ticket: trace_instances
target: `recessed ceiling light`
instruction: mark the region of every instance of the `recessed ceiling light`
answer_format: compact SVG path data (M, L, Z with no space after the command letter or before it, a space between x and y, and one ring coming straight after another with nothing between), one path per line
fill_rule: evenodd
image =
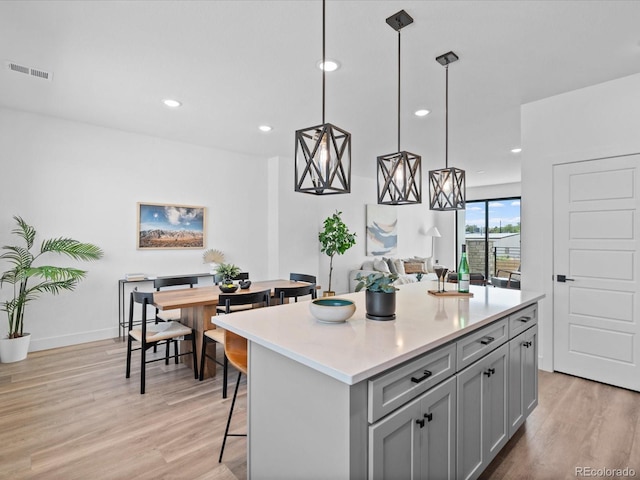
M430 112L429 110L425 109L420 109L416 111L415 112L414 114L419 117L423 117L429 114Z
M270 132L272 129L272 127L268 125L261 125L257 128L263 132Z
M318 61L317 63L317 67L322 70L324 70L327 72L332 72L338 69L340 66L339 62L338 62L334 60L325 59L324 65L322 61L323 60Z
M511 149L511 152L514 153L519 153L523 150L522 149L518 147L516 148Z
M166 99L164 100L163 101L164 105L171 108L176 108L181 106L182 105L179 101L171 99Z

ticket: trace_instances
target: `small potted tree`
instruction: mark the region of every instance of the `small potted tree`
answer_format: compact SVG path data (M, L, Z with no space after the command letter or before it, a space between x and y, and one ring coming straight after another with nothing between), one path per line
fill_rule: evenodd
M7 363L23 360L27 356L30 340L30 334L23 331L26 304L36 299L43 293L57 294L64 290L74 290L79 281L85 277L86 271L67 267L33 265L41 256L50 253L55 253L67 256L77 260L95 260L104 256L102 251L98 246L63 237L43 241L37 254L31 251L36 235L36 229L29 225L20 217L13 216L18 226L11 232L22 239L24 245L2 246L3 253L0 258L13 266L0 275L0 287L8 284L13 286L12 296L0 303L0 309L8 314L8 336L0 339L0 362Z
M337 211L324 220L324 227L318 236L321 246L321 251L330 257L330 265L328 289L322 293L325 296L334 296L335 292L331 289L333 265L333 259L336 254L342 255L356 243L356 234L349 232L348 228L341 218L342 212Z
M365 288L366 292L365 304L366 308L366 317L373 320L391 320L395 319L396 302L396 291L398 290L393 284L398 277L397 274L374 273L364 276L359 274L355 277L358 282L355 290L358 292Z

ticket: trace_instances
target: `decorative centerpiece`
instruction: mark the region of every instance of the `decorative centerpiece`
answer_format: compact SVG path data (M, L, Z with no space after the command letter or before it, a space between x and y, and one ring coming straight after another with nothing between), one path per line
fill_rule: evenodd
M215 275L218 265L224 263L224 254L220 250L214 249L207 249L203 254L203 263L208 263L210 266L210 273Z
M28 303L38 298L40 294L47 292L55 295L65 290L72 291L85 276L86 271L71 267L37 266L33 263L47 253L61 254L76 260L97 260L103 256L103 251L93 244L80 242L70 238L62 237L45 240L41 243L39 252L31 252L36 234L35 228L28 224L20 216L13 216L18 226L11 232L21 238L23 244L2 247L5 252L0 257L12 266L0 275L0 286L7 284L12 285L12 295L0 304L0 309L8 314L8 333L6 338L0 337L0 362L8 363L26 359L30 341L30 334L23 331L25 309Z
M350 300L333 297L326 297L324 298L316 299L309 303L309 308L311 313L318 321L326 323L340 323L344 322L352 316L356 309L354 302Z
M218 285L220 289L223 293L234 293L240 285L233 283L233 279L238 276L240 272L240 268L233 264L228 264L222 263L217 266L216 271L217 275L221 277L220 283Z
M365 276L358 274L355 279L359 282L356 287L356 292L366 289L366 317L373 320L394 320L396 307L396 291L398 290L393 284L398 277L397 273L388 275L381 273L373 273Z
M337 210L334 214L324 220L324 229L319 233L318 237L321 244L321 251L330 257L330 265L328 289L322 293L325 296L334 296L335 292L331 290L333 263L333 259L336 254L342 255L356 243L356 234L349 232L347 225L342 220L340 216L343 213Z

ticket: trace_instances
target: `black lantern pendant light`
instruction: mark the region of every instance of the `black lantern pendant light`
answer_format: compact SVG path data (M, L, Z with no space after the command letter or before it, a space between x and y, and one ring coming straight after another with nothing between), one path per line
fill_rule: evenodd
M413 22L413 18L403 10L386 19L386 23L398 32L398 152L377 157L377 170L378 204L396 205L413 204L420 204L422 200L422 187L421 156L400 149L400 96L401 86L400 79L401 29Z
M351 193L351 133L325 122L325 0L322 1L322 8L322 124L312 127L296 131L295 174L295 191L317 195Z
M466 194L465 177L465 171L454 167L448 167L448 70L449 64L458 60L458 56L452 51L436 57L437 62L445 67L446 73L446 86L445 109L446 126L445 131L445 169L433 170L429 172L430 203L430 209L442 211L459 210L465 209Z

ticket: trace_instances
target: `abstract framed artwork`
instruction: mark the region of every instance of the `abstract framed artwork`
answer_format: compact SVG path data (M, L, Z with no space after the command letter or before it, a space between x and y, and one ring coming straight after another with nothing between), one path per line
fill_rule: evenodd
M367 256L394 255L397 250L397 211L394 207L376 204L368 204L366 207L366 234L366 244Z
M137 207L137 248L146 250L153 249L203 249L205 245L206 220L205 207L182 205L146 203L138 202Z

